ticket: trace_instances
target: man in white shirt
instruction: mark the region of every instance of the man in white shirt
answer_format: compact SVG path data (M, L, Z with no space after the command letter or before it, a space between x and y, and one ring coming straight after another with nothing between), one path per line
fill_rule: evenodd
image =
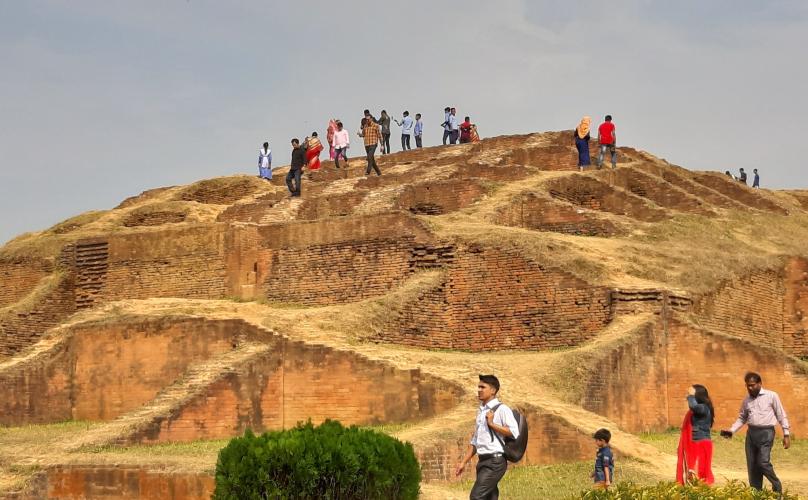
M762 388L762 378L758 373L750 372L745 375L744 379L748 394L742 403L739 413L739 417L729 430L722 430L720 434L728 439L744 425L748 425L745 447L749 482L750 486L758 490L762 489L764 476L770 481L773 491L782 493L782 485L775 473L770 457L775 435L775 426L779 423L783 431L783 447L787 450L790 446L790 425L784 408L777 393Z
M478 392L478 398L481 403L477 414L475 431L472 436L467 453L458 465L455 472L458 477L474 455L478 454L478 463L476 469L476 479L470 494L470 500L496 500L499 496L498 483L507 471L507 461L504 455L503 443L505 438L518 438L519 434L518 424L511 409L507 406L500 403L496 396L500 388L500 383L495 375L479 375Z
M459 136L459 124L458 120L456 116L456 108L451 108L450 114L448 118L448 122L450 130L450 144L457 144Z
M404 111L402 121L395 120L396 124L400 126L402 129L401 141L402 145L402 151L405 151L411 149L410 142L410 138L413 127L413 119L409 115L409 111Z

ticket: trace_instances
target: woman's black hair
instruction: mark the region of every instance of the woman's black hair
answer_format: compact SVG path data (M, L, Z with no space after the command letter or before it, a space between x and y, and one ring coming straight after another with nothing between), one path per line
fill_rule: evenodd
M269 146L268 142L264 142L266 143L263 143L263 147L265 151L267 151L269 147Z
M711 421L710 423L711 427L714 423L715 419L715 413L713 404L709 396L707 388L705 386L698 384L694 384L693 387L695 390L695 398L698 403L706 405L709 408Z

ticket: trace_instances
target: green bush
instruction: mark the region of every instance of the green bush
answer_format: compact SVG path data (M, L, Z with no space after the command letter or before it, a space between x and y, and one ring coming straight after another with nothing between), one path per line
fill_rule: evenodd
M346 428L336 421L327 421L316 427L309 422L289 430L269 432L257 437L248 429L243 437L233 439L220 451L216 468L216 486L213 498L218 500L277 499L414 499L418 498L421 473L411 445L386 435L354 426Z
M577 498L584 500L644 500L648 499L661 500L761 500L780 498L777 494L769 490L756 490L739 481L733 481L724 485L711 487L703 483L696 483L684 486L678 484L674 482L663 482L650 486L638 486L630 482L619 483L607 490L594 490L583 492ZM786 500L798 500L797 496L785 494L782 498Z

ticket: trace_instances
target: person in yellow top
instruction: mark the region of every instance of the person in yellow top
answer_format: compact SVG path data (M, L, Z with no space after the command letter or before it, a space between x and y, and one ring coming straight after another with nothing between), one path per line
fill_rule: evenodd
M324 148L320 140L319 140L317 132L312 132L311 136L307 138L305 150L306 150L306 156L307 166L309 170L318 170L320 167L320 161L319 157Z
M362 134L366 151L367 161L366 175L370 175L371 169L375 170L378 176L382 175L375 159L375 152L381 137L380 127L371 118L363 118L362 123Z

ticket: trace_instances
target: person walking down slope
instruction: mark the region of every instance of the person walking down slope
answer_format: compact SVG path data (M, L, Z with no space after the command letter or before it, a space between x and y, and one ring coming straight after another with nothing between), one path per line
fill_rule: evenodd
M381 154L387 154L391 153L390 141L391 131L391 119L386 110L382 110L379 118L378 123L381 127L381 134L382 138L381 143Z
M292 197L301 197L301 179L302 171L305 161L303 148L301 147L299 139L293 138L291 142L293 148L291 158L290 169L286 177L286 184Z
M614 124L612 122L612 115L606 115L604 123L599 126L598 133L598 140L600 148L597 163L598 170L602 168L604 155L607 149L609 150L611 158L612 169L616 169L616 133Z
M311 171L319 169L321 164L319 158L320 154L324 148L320 140L316 131L307 138L305 150L306 162L309 170Z
M348 167L347 149L348 149L350 141L349 133L344 127L341 121L337 120L336 123L336 130L334 134L334 146L335 152L334 159L336 168L340 168L339 163L339 158L341 155L345 162L345 166Z
M759 188L760 186L760 179L757 168L753 169L753 171L754 176L753 177L753 183L752 187L755 188Z
M414 134L417 149L418 148L422 148L423 124L420 113L416 113L415 117Z
M375 159L375 152L381 138L380 127L371 119L364 119L362 126L362 134L366 151L367 163L366 176L370 174L372 168L380 177L381 173Z
M694 477L708 484L714 484L714 478L711 468L713 453L713 444L711 438L711 431L715 418L714 407L707 390L703 385L695 384L689 388L686 398L689 409L685 416L682 424L677 456L676 481L683 485L689 483Z
M472 124L470 121L470 117L466 116L463 122L459 125L460 135L460 144L470 143L471 141Z
M402 151L411 150L410 142L410 138L413 126L413 119L409 115L409 111L404 111L402 121L395 120L396 124L402 128L401 142L402 146Z
M272 171L271 167L272 157L271 150L269 146L268 142L265 142L262 147L259 151L258 163L259 177L268 180L272 180Z
M784 408L777 393L763 388L762 383L762 378L758 373L750 372L745 375L744 380L748 394L741 404L738 418L729 430L722 430L721 435L729 440L744 425L748 426L746 437L745 447L749 484L753 488L760 490L763 488L763 476L767 478L771 484L774 492L782 493L782 485L775 472L770 458L775 436L775 427L779 422L783 432L783 448L788 449L791 443L790 438L790 425Z

